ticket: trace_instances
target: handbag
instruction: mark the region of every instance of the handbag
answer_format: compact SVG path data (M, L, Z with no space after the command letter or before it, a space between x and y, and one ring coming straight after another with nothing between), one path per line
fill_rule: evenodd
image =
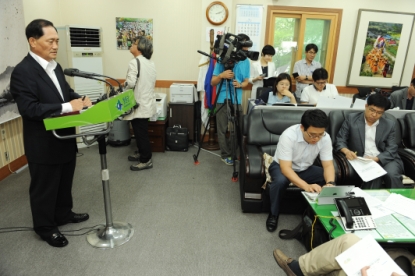
M181 125L175 125L172 127L168 127L166 130L166 150L171 151L180 151L187 152L188 150L188 129L186 128L182 128Z
M302 243L305 247L308 252L314 248L330 240L330 236L334 228L328 233L324 227L318 219L314 221L315 218L312 212L308 207L303 214L301 222L292 230L283 229L279 231L279 237L282 239L296 239ZM329 223L333 226L335 224Z

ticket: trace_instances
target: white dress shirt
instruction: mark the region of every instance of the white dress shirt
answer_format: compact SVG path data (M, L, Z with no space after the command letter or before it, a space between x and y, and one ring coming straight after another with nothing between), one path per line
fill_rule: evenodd
M379 120L378 120L370 126L367 123L366 118L365 120L365 147L364 156L368 156L375 157L379 155L380 153L377 148L376 145L375 141L376 133L376 129L379 124Z
M338 92L336 86L332 84L326 84L325 88L320 92L316 89L314 85L312 84L303 89L303 93L302 91L301 96L300 102L307 102L310 104L316 105L320 97L324 97L334 99L338 96Z
M300 128L300 124L296 124L286 129L281 135L274 155L273 160L279 163L279 160L292 161L292 169L296 172L300 172L309 168L314 162L317 156L320 155L320 159L323 161L333 160L332 151L332 144L330 136L327 132L316 144L310 144L304 140L303 133Z
M30 51L29 52L29 53L39 64L45 71L52 81L56 87L62 99L63 101L64 99L63 94L58 80L56 76L55 71L57 64L55 60L52 60L49 62L36 54ZM61 114L64 113L72 112L73 111L72 106L70 103L63 103L62 105L62 109Z

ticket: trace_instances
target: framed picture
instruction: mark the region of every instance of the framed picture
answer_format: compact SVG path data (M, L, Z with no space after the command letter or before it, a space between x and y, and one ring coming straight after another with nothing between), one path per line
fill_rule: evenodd
M400 86L404 67L411 36L415 14L409 13L402 13L383 11L360 9L357 22L352 53L347 81L347 86L354 86L385 87Z

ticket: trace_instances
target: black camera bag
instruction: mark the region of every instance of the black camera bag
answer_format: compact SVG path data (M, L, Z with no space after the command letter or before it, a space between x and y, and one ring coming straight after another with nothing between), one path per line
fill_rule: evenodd
M181 151L185 152L188 151L188 129L186 128L182 128L181 125L175 125L172 127L168 127L166 130L166 150L171 151Z

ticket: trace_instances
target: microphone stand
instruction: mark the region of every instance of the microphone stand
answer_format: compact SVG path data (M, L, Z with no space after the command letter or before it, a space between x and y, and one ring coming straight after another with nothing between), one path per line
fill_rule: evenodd
M92 247L101 248L113 248L122 245L130 240L134 233L134 228L130 223L124 222L113 222L109 183L109 171L107 167L107 163L106 156L107 152L106 147L105 135L110 132L113 123L109 123L107 130L102 131L87 133L87 135L81 133L67 136L59 136L54 129L53 134L60 139L68 139L82 136L84 143L88 145L92 144L94 141L98 141L99 151L101 163L101 177L103 189L104 203L106 222L105 227L101 228L98 228L96 232L93 232L87 235L87 240ZM109 82L91 74L83 76L81 77L93 79L107 83L113 93L114 88ZM94 139L88 141L85 137L88 135L95 135ZM107 92L107 98L109 98L109 94ZM119 86L122 92L121 85Z

